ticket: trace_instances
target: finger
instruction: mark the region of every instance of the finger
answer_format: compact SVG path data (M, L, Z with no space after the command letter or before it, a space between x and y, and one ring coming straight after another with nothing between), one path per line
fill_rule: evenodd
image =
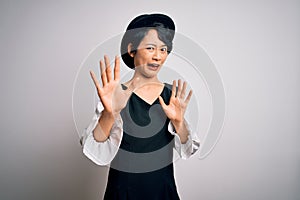
M106 67L106 70L107 82L110 82L112 79L112 71L110 67Z
M171 96L175 97L176 93L176 82L177 81L173 80L172 91Z
M107 55L104 55L105 66L108 67L110 67L110 63L109 58Z
M181 79L179 79L178 82L178 87L176 97L180 97L182 90L182 86Z
M96 77L96 76L92 70L90 70L90 74L96 88L98 90L101 88L99 83Z
M129 85L126 91L130 94L137 89L140 85L140 80L139 82L140 78L138 77L137 77L133 79Z
M107 55L105 55L104 58L106 69L107 82L110 82L112 80L112 76L110 64L110 61Z
M184 81L182 90L180 96L181 99L184 99L186 93L186 89L187 85L186 81Z
M114 80L118 81L120 78L120 59L117 55L115 58L114 76Z
M100 60L100 64L101 74L101 78L103 86L105 86L107 82L106 71L105 73L105 68L103 60Z
M186 105L188 104L191 98L193 92L191 91L193 90L190 90L188 95L185 101Z
M167 106L164 101L162 97L161 96L157 97L159 98L159 101L163 109L165 109Z

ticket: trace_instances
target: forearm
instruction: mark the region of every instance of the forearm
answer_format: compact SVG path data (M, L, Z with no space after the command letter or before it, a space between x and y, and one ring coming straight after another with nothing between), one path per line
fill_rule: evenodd
M185 144L187 142L189 133L188 129L185 123L184 124L184 120L180 121L175 122L171 121L176 131L176 132L178 135L182 144Z
M93 131L93 135L96 141L98 142L102 142L106 141L110 134L111 129L114 123L115 119L113 114L105 111L106 110L103 110L101 115L95 128Z

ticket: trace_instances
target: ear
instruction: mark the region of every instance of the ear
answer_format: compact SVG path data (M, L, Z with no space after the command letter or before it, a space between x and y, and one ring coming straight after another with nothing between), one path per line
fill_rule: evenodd
M135 54L133 50L133 46L132 43L129 43L127 49L128 54L132 57L134 57Z

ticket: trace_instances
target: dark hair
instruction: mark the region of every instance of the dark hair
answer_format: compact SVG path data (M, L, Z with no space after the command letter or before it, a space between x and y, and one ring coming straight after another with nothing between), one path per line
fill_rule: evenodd
M128 44L132 44L132 52L136 52L139 45L148 32L149 30L153 29L157 31L158 37L161 41L165 43L167 47L167 51L169 54L172 50L173 46L172 40L173 41L175 29L175 26L172 20L168 16L160 14L153 14L151 15L142 15L135 18L129 25L122 39L121 44L121 55L124 62L129 68L134 68L134 58L129 55L128 50Z

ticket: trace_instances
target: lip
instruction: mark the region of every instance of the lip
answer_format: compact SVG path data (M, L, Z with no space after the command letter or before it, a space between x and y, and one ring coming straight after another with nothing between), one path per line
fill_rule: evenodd
M148 68L154 71L155 71L161 66L158 64L154 63L151 63L147 64Z

